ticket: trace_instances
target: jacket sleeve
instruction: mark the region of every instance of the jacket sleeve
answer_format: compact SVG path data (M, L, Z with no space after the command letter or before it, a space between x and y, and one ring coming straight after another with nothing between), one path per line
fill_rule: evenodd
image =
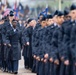
M70 48L72 55L73 58L76 58L76 27L75 25L72 29L71 33L70 44Z
M9 44L10 44L10 31L7 31L6 36L6 43Z
M29 34L28 27L25 31L24 35L26 42L29 42Z
M22 33L22 45L25 45L26 41L26 39L25 35L26 29L24 29Z
M2 27L2 39L3 43L6 43L6 28L4 24Z
M34 55L34 54L38 56L39 55L38 51L39 53L39 34L38 29L37 31L33 33L32 40L32 49L33 53L32 51L33 55Z
M68 37L64 35L67 35L65 34L64 33L64 27L62 26L59 31L58 42L58 46L59 54L59 58L64 57L64 60L68 59L68 53L67 55L68 51L67 52L68 48L66 51L65 47L66 49L66 44L64 44L64 39Z
M49 52L50 54L50 58L51 56L54 60L59 58L58 57L57 54L58 56L58 33L56 29L53 34L52 40L51 44L52 42L51 47L51 51Z
M32 55L36 55L36 49L37 45L36 45L38 42L36 33L38 32L36 30L34 33L33 31L32 40Z

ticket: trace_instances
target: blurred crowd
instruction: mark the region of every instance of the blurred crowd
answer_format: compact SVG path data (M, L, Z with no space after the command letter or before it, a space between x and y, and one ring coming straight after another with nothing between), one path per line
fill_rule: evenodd
M36 18L40 12L43 12L41 11L45 10L46 6L39 6L39 5L35 7L29 7L28 5L24 6L23 7L22 3L19 2L19 4L16 2L15 1L13 8L7 1L6 4L0 2L0 18L4 16L3 15L7 14L5 15L9 14L6 12L9 12L9 10L12 10L10 9L15 10L15 14L18 14L16 16L18 19L25 20L29 17L32 18L32 17ZM48 12L52 12L50 13L54 12L54 8L53 10L52 7L48 6ZM7 11L7 10L8 10L8 11Z

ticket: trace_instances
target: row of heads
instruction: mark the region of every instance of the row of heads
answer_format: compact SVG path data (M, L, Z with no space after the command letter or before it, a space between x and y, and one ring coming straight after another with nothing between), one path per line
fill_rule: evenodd
M42 13L39 14L38 18L39 20L40 16L46 17L47 19L52 18L56 15L59 16L63 16L61 15L67 16L68 15L70 11L75 10L76 10L76 5L74 4L73 3L70 7L70 9L66 9L63 11L56 10L53 14L49 14L48 16L48 14L46 15Z
M49 14L46 16L42 14L41 13L39 18L38 18L40 22L45 21L47 19L51 19L56 15L59 16L59 17L64 15L62 11L55 10L57 11L54 13L54 15L50 14ZM36 20L32 18L31 18L29 19L28 19L27 23L29 24L32 20ZM38 21L38 20L37 19L37 21Z
M39 20L41 16L43 16L41 20L41 21L47 19L53 18L55 15L60 16L65 15L63 16L67 16L68 15L70 11L75 10L76 10L76 5L74 4L73 3L70 7L70 10L64 9L66 10L62 11L56 10L53 14L49 14L45 16L43 13L40 13L38 17ZM12 16L10 17L14 16L14 11L11 10L8 15L8 16ZM34 19L28 19L28 22L26 23L28 23ZM3 17L2 20L6 18L7 17Z

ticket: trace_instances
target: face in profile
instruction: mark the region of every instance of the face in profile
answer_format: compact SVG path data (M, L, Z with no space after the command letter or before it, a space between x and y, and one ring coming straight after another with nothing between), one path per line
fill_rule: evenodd
M41 24L42 27L45 27L47 24L46 20L44 21L42 21Z

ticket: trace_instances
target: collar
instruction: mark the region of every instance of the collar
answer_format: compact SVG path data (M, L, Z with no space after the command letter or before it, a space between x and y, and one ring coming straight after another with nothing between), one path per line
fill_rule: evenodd
M11 27L13 27L12 23L10 22Z
M54 26L57 26L57 23L54 23Z
M17 29L13 28L14 32L16 32L16 30Z

